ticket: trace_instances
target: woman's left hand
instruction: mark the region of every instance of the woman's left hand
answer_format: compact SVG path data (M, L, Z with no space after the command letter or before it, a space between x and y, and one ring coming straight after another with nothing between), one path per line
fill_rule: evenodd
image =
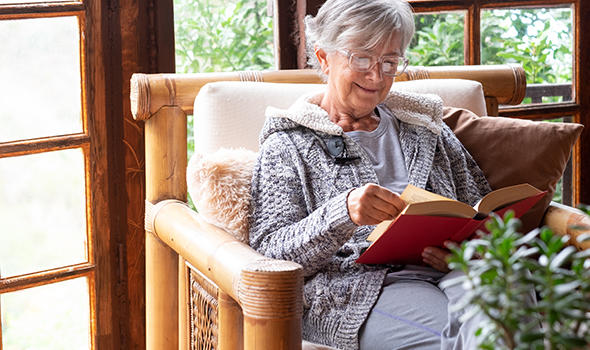
M445 248L430 246L431 247L426 247L422 253L423 262L442 272L449 272L450 270L448 266L448 260L451 254L449 250Z

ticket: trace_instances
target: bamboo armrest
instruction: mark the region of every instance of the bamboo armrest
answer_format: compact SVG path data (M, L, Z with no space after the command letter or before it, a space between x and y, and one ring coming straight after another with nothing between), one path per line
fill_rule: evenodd
M586 215L578 209L554 202L551 203L543 219L543 224L547 226L555 233L561 235L568 235L570 238L570 244L574 245L581 250L590 248L590 241L580 242L577 241L577 237L583 234L590 234L590 217Z
M292 262L267 258L239 241L223 230L201 220L198 214L179 201L163 201L150 208L149 203L146 209L146 230L151 232L186 260L240 304L245 314L249 314L266 318L282 318L301 317L302 305L303 271L300 265Z
M131 79L131 90L130 95L132 114L136 120L147 120L161 108L165 106L178 106L187 114L192 114L194 100L201 87L207 83L218 81L259 81L279 83L322 83L321 79L315 70L306 69L300 70L262 71L211 73L181 74L134 74ZM508 65L472 65L470 66L409 67L404 74L396 78L396 81L402 81L424 79L442 79L449 78L473 80L482 83L485 98L494 100L497 110L497 104L519 104L525 96L526 82L524 70L520 66Z

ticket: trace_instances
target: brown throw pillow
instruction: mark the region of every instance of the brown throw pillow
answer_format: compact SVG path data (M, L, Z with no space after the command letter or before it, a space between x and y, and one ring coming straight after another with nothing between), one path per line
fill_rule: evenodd
M522 231L527 232L539 225L556 189L556 185L562 175L570 155L572 147L581 133L583 126L575 123L551 123L499 117L479 117L468 110L446 107L443 113L444 121L453 131L482 169L493 189L521 183L528 183L542 190L547 190L548 194L527 213L522 218Z

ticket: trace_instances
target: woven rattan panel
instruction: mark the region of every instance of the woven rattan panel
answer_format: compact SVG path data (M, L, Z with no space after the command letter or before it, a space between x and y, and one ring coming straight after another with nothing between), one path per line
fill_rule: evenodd
M189 266L190 300L190 328L191 350L213 350L218 349L218 288L211 281Z

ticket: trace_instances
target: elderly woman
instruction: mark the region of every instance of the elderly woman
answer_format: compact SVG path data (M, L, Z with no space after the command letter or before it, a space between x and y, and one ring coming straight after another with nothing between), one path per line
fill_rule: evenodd
M442 102L438 97L389 91L395 76L403 72L407 64L404 53L414 33L413 12L405 0L328 0L314 17L306 17L306 34L311 60L326 78L328 88L322 93L303 96L287 110L268 108L266 122L260 137L261 149L252 180L252 211L250 245L271 258L290 260L302 264L305 276L303 330L304 339L344 349L393 349L474 348L473 338L477 325L461 324L455 312L448 312L447 305L461 296L461 289L441 289L438 284L449 277L445 259L449 251L439 247L427 247L423 254L424 266L358 265L355 261L368 245L367 236L378 222L393 218L406 206L398 195L408 183L472 205L490 189L480 169L451 131L442 121Z

